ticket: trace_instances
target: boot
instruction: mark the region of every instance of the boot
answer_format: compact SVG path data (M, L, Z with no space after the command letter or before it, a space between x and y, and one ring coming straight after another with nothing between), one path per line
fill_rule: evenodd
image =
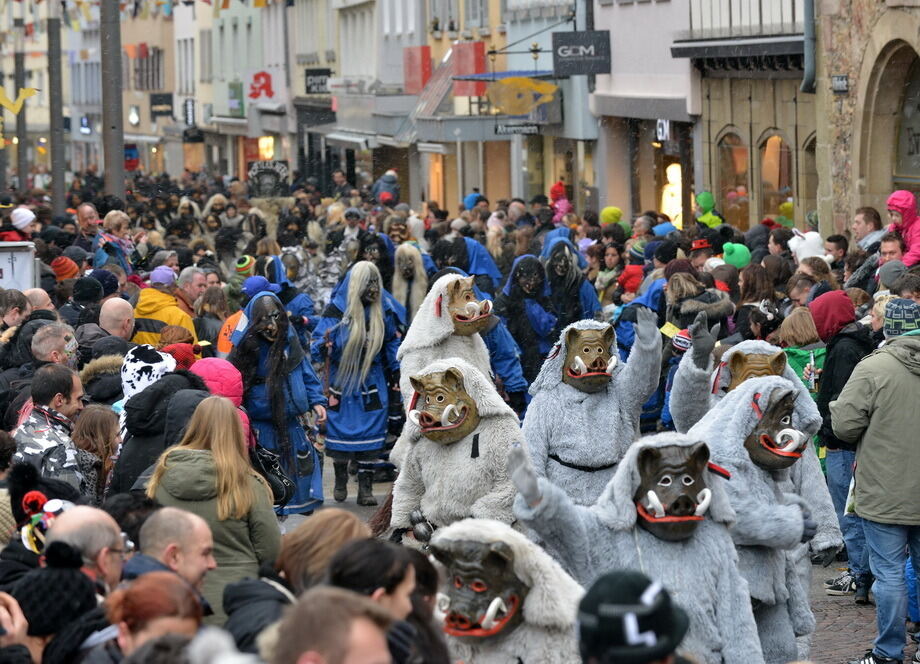
M348 461L333 461L335 480L333 495L336 502L342 502L346 500L347 496L348 472Z
M375 506L378 504L373 494L373 470L362 470L358 471L358 489L357 504L360 506Z

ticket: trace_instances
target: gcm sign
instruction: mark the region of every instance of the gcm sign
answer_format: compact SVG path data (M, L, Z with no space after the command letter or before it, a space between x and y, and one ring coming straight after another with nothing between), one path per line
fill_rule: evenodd
M609 74L611 70L611 47L609 31L561 31L552 33L553 70L557 76L566 76L596 74Z
M591 57L595 56L595 47L591 45L589 46L560 46L556 51L560 57Z

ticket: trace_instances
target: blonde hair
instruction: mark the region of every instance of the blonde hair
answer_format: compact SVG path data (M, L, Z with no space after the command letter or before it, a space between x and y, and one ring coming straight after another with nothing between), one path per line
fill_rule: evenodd
M258 240L256 247L256 256L273 256L281 254L281 249L277 241L268 237Z
M896 295L886 294L887 295L882 295L875 298L872 308L871 313L880 319L884 319L886 306L888 302L894 299L898 299Z
M255 500L251 479L255 478L265 489L267 497L271 501L270 489L262 477L253 471L249 460L245 454L246 445L237 409L227 398L212 395L203 400L196 409L179 444L164 451L158 460L147 489L147 496L153 498L170 464L170 456L174 451L183 449L210 451L215 465L217 478L217 520L242 519L250 510Z
M385 331L382 302L383 296L383 284L378 268L370 261L359 261L351 268L347 297L347 304L342 321L349 326L349 336L341 355L336 380L342 390L352 390L363 384L382 345ZM371 278L376 278L381 294L371 306L366 326L365 323L365 307L361 297Z
M781 347L802 347L821 342L811 311L806 307L797 307L783 321L778 332L778 342Z
M697 296L705 289L704 285L690 274L681 272L673 274L668 280L666 286L667 302L673 304L687 298Z
M816 281L827 281L834 290L838 289L839 285L836 278L830 268L828 264L823 258L814 256L804 258L800 261L800 265L808 266L812 272Z
M130 219L126 213L120 210L111 210L105 215L102 226L105 232L114 233L126 231L130 226Z
M327 227L337 224L343 223L344 219L344 212L346 208L342 203L337 202L328 206L326 213L326 223Z

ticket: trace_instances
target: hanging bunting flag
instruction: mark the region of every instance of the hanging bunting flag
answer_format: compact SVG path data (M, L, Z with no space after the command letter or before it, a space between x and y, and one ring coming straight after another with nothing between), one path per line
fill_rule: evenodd
M137 46L134 44L128 44L123 47L125 52L129 59L136 59L137 55Z
M138 45L138 49L137 54L139 58L144 59L149 56L148 44L143 42Z
M37 94L39 90L32 88L23 88L18 91L16 102L11 101L6 94L4 89L0 88L0 105L10 111L12 114L17 115L21 110L25 102L25 100Z

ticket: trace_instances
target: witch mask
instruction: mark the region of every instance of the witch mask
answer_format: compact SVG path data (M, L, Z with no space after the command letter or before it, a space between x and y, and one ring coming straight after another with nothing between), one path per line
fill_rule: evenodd
M431 546L431 551L437 560L446 567L446 599L442 600L441 608L445 614L444 631L451 636L474 639L492 638L509 634L523 622L522 606L529 589L526 584L517 577L514 571L514 553L505 542L484 542L457 540L440 542Z
M690 538L704 517L711 500L711 491L705 483L709 459L709 449L705 443L699 442L691 446L678 446L650 447L642 450L638 455L637 464L640 476L640 485L634 496L638 516L637 524L660 539L668 541L680 541Z
M488 328L492 317L492 302L488 300L478 300L473 289L473 277L466 277L452 281L447 288L447 310L453 321L454 333L461 336L470 336Z
M743 444L754 464L767 471L782 470L790 467L801 457L807 443L807 436L802 432L792 428L792 422L797 394L796 390L777 388L770 395L768 407L763 412L758 404L759 394L755 394L751 404L753 409L759 416L759 420L753 431L746 437Z
M752 377L771 376L769 375L782 376L786 367L786 356L781 350L770 355L755 353L746 353L738 351L732 354L728 363L731 379L726 391L731 391L745 380Z
M570 328L566 334L566 355L562 378L563 382L585 393L595 393L603 390L609 383L618 360L616 355L611 353L614 336L613 330L609 325L602 329L586 329Z
M271 297L263 296L252 306L252 328L254 332L269 342L273 344L286 329L287 318L279 302Z
M475 402L465 389L461 372L455 368L450 368L445 371L409 378L416 393L408 417L419 426L422 435L435 442L447 445L459 441L474 431L479 424L480 416Z

